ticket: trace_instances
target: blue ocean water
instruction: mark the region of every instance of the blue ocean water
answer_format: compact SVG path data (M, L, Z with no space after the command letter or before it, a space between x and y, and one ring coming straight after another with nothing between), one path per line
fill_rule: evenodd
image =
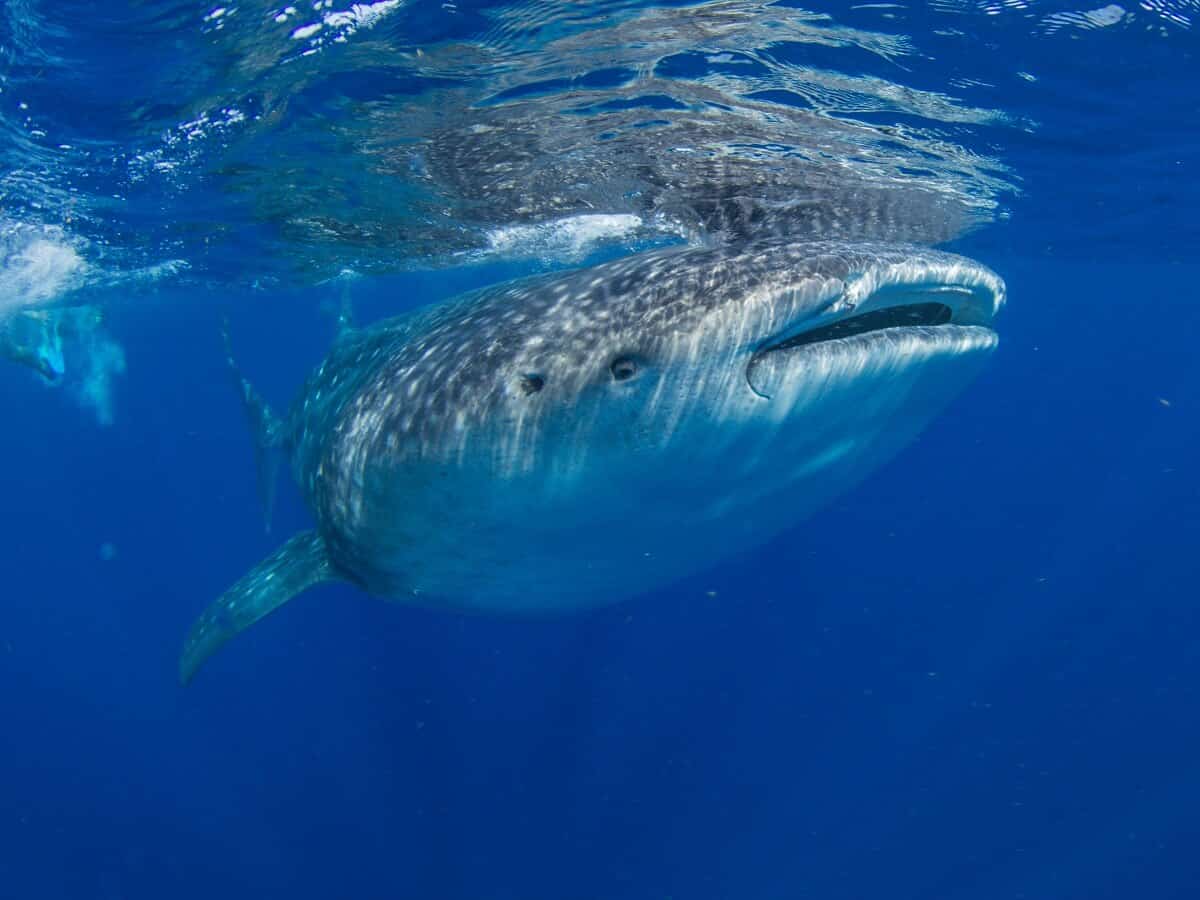
M0 604L0 896L18 898L351 897L744 900L763 898L1187 898L1200 896L1196 695L1200 682L1198 434L1197 179L1195 6L1182 0L1106 5L958 0L866 5L780 2L297 5L52 4L21 0L3 11L3 188L0 316L84 306L104 309L102 329L66 339L62 385L7 362L0 371L3 600ZM175 678L182 635L201 609L310 517L295 489L282 485L271 534L263 533L249 434L225 369L219 323L228 315L241 362L264 394L282 407L328 348L341 297L367 322L509 277L694 237L683 222L650 222L598 242L504 230L517 216L498 199L432 181L407 153L483 109L517 122L514 102L533 102L531 120L606 103L616 110L651 78L637 102L665 119L697 97L738 96L784 136L850 125L858 129L822 154L873 185L913 180L965 213L946 247L987 263L1008 281L1000 348L982 376L908 448L855 490L756 551L602 611L530 622L387 605L339 584L308 593L241 636L186 690ZM762 166L787 187L796 157L757 136ZM567 183L549 161L535 157L516 193ZM578 212L613 171L586 157Z

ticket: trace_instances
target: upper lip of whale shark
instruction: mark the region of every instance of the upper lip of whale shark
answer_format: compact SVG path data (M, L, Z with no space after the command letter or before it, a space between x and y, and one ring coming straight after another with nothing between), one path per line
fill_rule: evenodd
M772 352L791 351L853 339L858 345L902 332L932 340L946 337L936 330L991 331L992 322L1005 300L1005 283L989 269L966 258L919 258L868 269L844 281L842 290L830 297L817 315L809 314L762 340L754 350L747 367L747 377L755 363Z

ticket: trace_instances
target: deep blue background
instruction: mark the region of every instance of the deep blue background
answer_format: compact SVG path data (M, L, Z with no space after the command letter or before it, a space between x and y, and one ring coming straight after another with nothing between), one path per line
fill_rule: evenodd
M930 4L885 23L918 36L919 54L901 61L856 56L848 72L946 92L955 73L980 80L954 93L1034 125L951 129L949 138L1007 163L1024 194L1003 200L1010 215L959 246L1009 279L1000 349L987 372L910 448L854 492L755 554L604 612L540 623L465 617L386 605L339 586L315 589L237 639L185 691L176 685L177 654L188 625L207 603L308 519L292 487L282 487L273 535L262 533L249 436L222 359L218 320L230 311L238 356L263 391L281 407L329 344L331 287L303 293L162 290L114 304L109 318L129 357L112 428L97 427L64 390L49 390L14 365L0 369L0 900L183 900L225 898L484 900L1094 900L1200 898L1200 620L1195 583L1200 572L1200 372L1195 250L1200 234L1195 32L1149 28L1152 11L1106 31L1037 35L1041 15L1081 4L1032 4ZM1 31L0 170L51 165L14 137L27 100L50 145L129 140L195 114L184 86L237 68L197 50L197 11L189 4L96 5L11 3L2 10L31 33ZM217 197L148 182L112 207L114 245L153 240L151 225L228 213ZM352 288L364 321L506 274L494 271L402 277ZM881 28L879 5L812 2L844 24ZM265 263L229 242L231 282ZM181 23L174 37L121 17L162 18L169 6ZM129 189L98 165L90 189L98 198ZM839 68L846 55L810 48L814 65ZM38 188L26 206L55 206Z
M312 591L237 640L185 691L174 683L179 642L194 614L306 518L293 489L284 490L273 537L262 534L244 420L222 366L217 318L231 308L239 353L266 393L282 403L330 338L317 296L170 295L114 310L112 328L126 343L130 370L119 388L116 426L92 426L63 393L46 390L13 366L1 370L4 604L0 604L0 883L4 897L179 898L226 896L487 898L1008 898L1195 897L1200 886L1196 692L1200 658L1196 589L1200 478L1193 453L1198 439L1195 268L1069 264L986 257L1010 282L1000 350L986 374L911 448L852 494L755 555L601 613L535 624L439 614L384 604L338 586ZM431 275L355 289L364 319L454 287Z

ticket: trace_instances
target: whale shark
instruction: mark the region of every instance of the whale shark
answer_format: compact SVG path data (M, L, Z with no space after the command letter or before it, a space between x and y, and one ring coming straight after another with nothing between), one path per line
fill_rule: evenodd
M998 342L993 322L1005 299L1004 281L986 266L963 257L919 246L773 239L695 248L668 248L482 290L364 328L346 327L283 418L274 413L228 355L255 437L263 477L272 482L272 459L287 458L316 526L292 537L215 601L192 626L180 657L183 683L225 642L293 597L322 582L343 581L385 599L431 607L519 615L565 612L611 603L651 590L768 540L851 487L904 446L973 378Z

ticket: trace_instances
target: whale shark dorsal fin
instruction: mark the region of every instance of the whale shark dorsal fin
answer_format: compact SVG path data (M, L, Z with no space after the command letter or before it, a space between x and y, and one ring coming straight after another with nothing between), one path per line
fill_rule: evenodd
M281 453L284 445L285 427L283 422L243 374L232 352L228 318L222 317L222 336L228 368L241 398L253 441L259 495L265 531L270 532Z
M187 684L201 665L227 641L295 596L317 584L338 579L329 560L324 541L316 531L305 531L293 537L244 576L203 612L190 629L179 662L180 683Z
M339 307L336 322L335 343L340 341L354 334L357 330L356 322L353 305L350 296L348 287L344 287L339 300Z

